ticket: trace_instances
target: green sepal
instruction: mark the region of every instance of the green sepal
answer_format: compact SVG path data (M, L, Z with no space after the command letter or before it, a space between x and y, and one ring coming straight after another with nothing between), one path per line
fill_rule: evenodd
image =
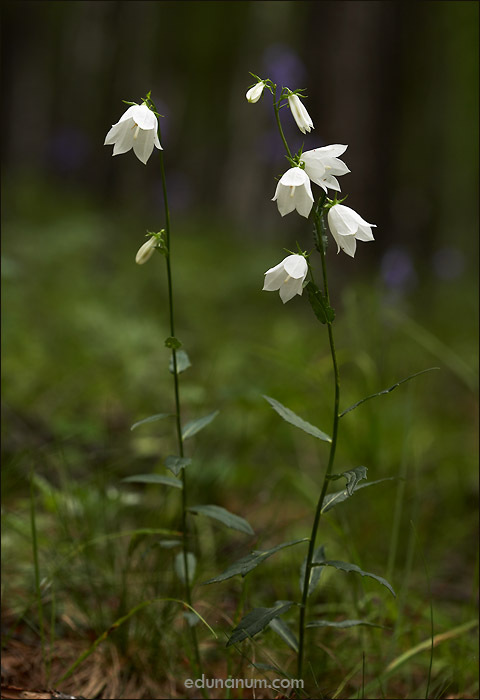
M335 312L332 307L329 306L325 296L315 284L310 279L305 286L307 293L309 302L318 320L323 324L332 323L335 318Z

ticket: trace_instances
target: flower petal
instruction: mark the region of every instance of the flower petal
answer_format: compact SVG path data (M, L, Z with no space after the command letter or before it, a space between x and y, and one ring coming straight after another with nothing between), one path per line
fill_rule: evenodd
M291 278L304 280L308 271L308 265L306 260L304 256L296 254L291 255L284 259L283 264L284 268L286 272Z
M122 132L120 139L116 141L113 152L113 156L117 155L122 154L128 151L132 148L133 144L135 125L133 122L131 128L129 123L127 128Z
M371 230L371 226L376 226L374 225L368 225L360 224L357 231L355 235L356 239L362 241L373 241L374 237Z
M308 218L314 203L314 200L309 180L308 179L303 187L297 187L294 195L295 207L298 213L306 218Z
M355 234L358 228L357 222L350 216L349 211L354 211L342 205L336 204L329 209L328 216L328 222L333 235L333 229L337 234L344 235L348 235ZM343 210L350 210L346 212Z
M341 191L340 185L337 179L332 174L328 174L323 178L321 182L317 183L325 189L325 192L327 187L336 191Z
M283 263L281 263L266 272L265 275L264 285L262 290L267 291L274 291L278 290L285 281L287 274L283 266Z
M303 160L305 156L313 158L325 159L326 157L330 158L337 157L341 155L345 152L348 147L347 145L333 144L329 145L308 151L306 151L301 155Z
M149 130L154 129L155 131L158 127L157 119L155 115L152 110L148 108L146 104L139 105L141 106L136 105L132 107L132 117L137 125L143 130Z
M154 148L154 136L155 132L152 130L144 130L140 129L137 136L133 141L133 149L135 154L142 163L146 164Z
M106 136L104 143L104 145L112 145L120 138L122 131L126 126L122 123L117 123L111 127Z
M302 168L298 167L292 167L284 173L279 182L283 185L288 187L292 186L296 187L308 183L309 179L307 174Z
M284 304L288 301L292 299L296 294L302 294L303 288L303 280L299 279L289 278L280 288L279 293L281 299Z
M280 181L277 185L276 191L274 197L271 201L277 201L278 210L282 217L291 212L295 209L295 204L294 197L291 196L291 188L283 186Z

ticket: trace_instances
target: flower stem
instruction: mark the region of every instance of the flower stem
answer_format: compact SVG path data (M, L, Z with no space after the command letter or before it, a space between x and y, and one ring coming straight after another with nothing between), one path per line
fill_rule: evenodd
M339 405L340 387L338 365L337 361L332 326L332 322L327 322L327 326L334 374L335 384L332 439L327 467L316 509L308 549L306 564L299 624L299 644L297 674L298 679L302 677L304 648L305 624L306 608L317 532L322 512L322 508L328 485L329 477L332 471L335 456L338 432L339 416ZM321 209L315 212L314 219L319 252L321 256L325 297L329 307L330 303L323 237L325 226Z
M159 149L162 186L165 210L166 258L170 330L170 336L175 339L174 309L173 298L173 288L171 264L170 219L163 154L163 150ZM184 467L182 473L182 544L185 580L185 591L186 601L190 607L192 606L191 589L188 562L187 507L187 481ZM181 411L177 357L176 348L172 346L173 373L175 404L175 412L177 437L179 456L184 458L184 451L181 422ZM189 625L197 670L200 676L202 672L202 668L197 637L195 627ZM158 136L161 142L160 121L158 123ZM155 112L156 108L151 101Z
M277 103L276 98L276 85L273 92L273 103L278 129L284 145L290 159L292 158L292 156L282 128L281 121L279 115L279 107L278 105L281 100L281 97Z

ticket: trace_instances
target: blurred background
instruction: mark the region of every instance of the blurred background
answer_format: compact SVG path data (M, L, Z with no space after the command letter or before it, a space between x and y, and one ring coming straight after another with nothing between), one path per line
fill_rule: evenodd
M137 419L170 409L172 400L168 361L165 275L160 257L139 268L133 260L147 230L158 230L165 224L157 153L143 166L131 152L114 159L103 138L127 108L121 100L140 101L149 89L160 113L172 222L174 280L178 314L177 331L194 365L181 379L186 420L220 407L220 417L196 441L193 455L202 468L192 476L200 503L217 503L248 518L266 545L306 534L325 451L282 423L260 396L268 393L328 432L331 419L331 379L327 339L307 305L297 298L284 307L276 294L260 293L264 271L284 258L284 248L313 248L309 224L296 214L281 218L271 198L286 166L268 92L253 106L244 99L254 73L293 89L304 87L315 130L302 136L286 109L281 114L291 150L348 143L344 159L352 172L340 181L348 204L376 226L374 245L359 244L354 260L329 247L328 262L342 377L343 407L426 367L440 367L348 415L338 454L338 472L365 463L371 479L402 475L407 480L345 508L338 524L327 531L333 558L355 560L402 586L401 607L385 611L399 626L384 661L429 637L428 596L417 539L428 560L439 633L469 621L476 604L478 276L478 2L122 2L4 2L2 6L2 150L3 502L7 526L4 544L8 615L30 619L33 586L28 515L30 475L38 496L43 571L51 573L62 548L114 531L166 522L178 526L178 500L162 490L121 485L122 477L157 469L174 444L169 424L128 430ZM149 589L154 577L119 594L117 554L111 548L79 561L63 575L56 567L58 635L74 632L75 644L99 633ZM463 636L434 662L438 696L476 697L476 654ZM234 546L215 528L221 547L201 539L206 579L249 544ZM394 687L400 698L419 691L429 660L423 657ZM276 584L270 583L272 600L292 595L283 568ZM326 584L326 595L335 598L337 589ZM158 570L158 547L150 565Z

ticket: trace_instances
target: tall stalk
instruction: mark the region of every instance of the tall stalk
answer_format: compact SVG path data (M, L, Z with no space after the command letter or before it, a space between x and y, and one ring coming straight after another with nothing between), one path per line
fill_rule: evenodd
M333 420L332 437L327 468L325 472L322 486L316 509L310 537L305 569L305 576L303 586L302 601L300 609L299 630L299 641L297 677L302 678L304 648L305 622L308 593L317 532L322 512L323 503L328 485L329 477L332 471L335 456L338 433L339 413L340 381L333 334L332 322L327 321L327 327L335 381ZM324 237L323 237L325 226L322 212L317 210L314 215L317 247L321 255L324 289L326 301L330 307L328 283L325 255Z
M171 338L175 339L174 305L173 298L173 286L171 264L170 218L165 173L163 150L159 150L161 175L165 212L165 239L166 249L165 253L167 276L170 334ZM191 608L192 605L191 589L188 562L187 508L187 486L186 471L184 467L181 471L182 477L182 547L183 555L186 601ZM183 460L184 454L184 449L181 422L181 410L177 356L177 350L174 344L171 349L172 353L173 375L175 402L175 414L178 450L179 455ZM189 625L197 670L201 675L202 667L195 627ZM158 136L161 143L161 135L160 120L158 120ZM157 111L153 101L149 100L155 112Z
M298 654L297 677L301 679L303 667L306 608L317 533L322 512L322 508L328 485L329 477L332 471L335 456L338 432L339 416L340 381L332 325L332 321L327 320L327 327L335 382L334 395L332 438L330 445L329 459L324 476L320 494L317 504L308 547L306 562L299 622L299 645ZM324 239L325 235L325 224L322 206L324 201L324 196L322 196L313 212L315 231L315 239L316 247L321 257L324 293L327 306L330 307L330 303ZM280 134L289 158L292 158L282 127L279 114L280 105L283 95L283 91L278 100L276 100L276 85L273 89L273 101L276 120Z

